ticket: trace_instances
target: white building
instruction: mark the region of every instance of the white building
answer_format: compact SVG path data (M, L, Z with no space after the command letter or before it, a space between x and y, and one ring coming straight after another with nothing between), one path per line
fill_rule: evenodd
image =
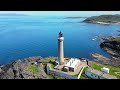
M89 78L96 79L118 79L116 77L109 74L105 73L101 71L96 70L91 68L89 68L89 69L85 71L85 73Z
M109 68L104 67L100 69L102 70L100 71L106 72L104 73L109 73Z
M66 62L68 63L64 66L63 70L64 68L64 71L70 71L74 72L78 67L80 64L80 59L74 58L72 58L68 61L70 62Z

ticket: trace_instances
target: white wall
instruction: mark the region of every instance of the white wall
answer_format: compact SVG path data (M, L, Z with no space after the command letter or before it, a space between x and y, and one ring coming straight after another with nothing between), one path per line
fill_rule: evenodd
M89 77L95 79L99 79L99 76L95 74L85 71L85 74Z
M60 72L55 71L53 70L49 70L49 74L52 75L56 75L64 77L67 79L77 79L77 76L73 76Z
M64 73L53 70L50 70L48 64L46 68L47 70L47 74L54 75L56 75L64 77L67 79L78 79L78 77L76 76L69 75Z

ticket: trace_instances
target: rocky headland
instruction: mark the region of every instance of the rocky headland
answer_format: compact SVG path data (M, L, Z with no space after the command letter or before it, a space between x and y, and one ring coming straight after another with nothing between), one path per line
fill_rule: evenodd
M45 58L39 57L29 57L31 58L27 58L20 60L14 61L13 63L9 64L0 65L0 79L47 79L47 75L45 71L45 63L48 62L49 62L55 58L51 57Z
M118 15L107 15L93 16L88 18L83 21L83 22L97 24L101 24L108 25L114 23L120 24L120 15L116 14Z

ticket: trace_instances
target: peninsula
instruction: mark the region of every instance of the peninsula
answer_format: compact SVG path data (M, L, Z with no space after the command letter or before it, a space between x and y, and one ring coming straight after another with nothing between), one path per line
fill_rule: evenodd
M120 23L120 15L118 14L114 15L107 15L93 16L88 18L83 21L83 22L97 24L109 24L116 23Z

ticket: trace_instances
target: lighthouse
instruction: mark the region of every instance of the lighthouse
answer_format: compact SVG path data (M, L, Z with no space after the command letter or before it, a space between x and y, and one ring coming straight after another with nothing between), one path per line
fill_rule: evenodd
M63 44L64 38L62 33L60 32L59 31L58 42L58 55L59 65L63 65L64 63L64 48Z

